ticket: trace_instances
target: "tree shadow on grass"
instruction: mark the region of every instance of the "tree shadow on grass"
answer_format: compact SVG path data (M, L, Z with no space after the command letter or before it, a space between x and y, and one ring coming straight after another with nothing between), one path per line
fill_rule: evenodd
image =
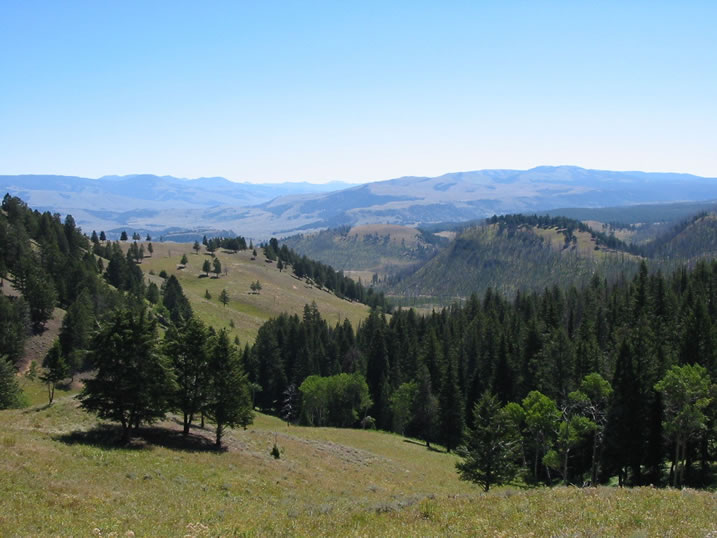
M185 436L179 431L167 428L152 426L144 427L132 432L129 442L122 442L122 428L117 425L102 424L85 431L76 431L65 434L54 436L55 440L71 445L78 444L100 447L106 449L117 449L146 450L158 446L174 450L178 450L198 452L217 452L226 451L225 447L217 449L212 440L204 436L191 433Z
M429 450L434 452L443 453L447 453L447 451L436 448L432 446L426 446L426 444L422 442L415 441L410 439L404 439L403 442L418 445L428 449Z

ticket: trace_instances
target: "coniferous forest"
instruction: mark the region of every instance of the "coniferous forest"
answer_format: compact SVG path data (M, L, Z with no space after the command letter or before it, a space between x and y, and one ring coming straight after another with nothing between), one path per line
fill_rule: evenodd
M216 425L216 445L220 447L225 427L250 425L253 407L282 417L286 422L317 426L377 428L420 439L429 447L437 445L462 456L457 469L461 477L489 487L518 478L534 484L592 484L706 486L712 483L717 450L717 354L717 261L703 261L667 274L649 272L644 262L635 276L607 279L595 274L587 286L520 292L509 299L489 289L484 295L424 316L404 309L388 313L383 296L373 294L371 314L355 328L347 319L333 326L323 319L316 304L306 305L302 316L284 314L261 325L253 345L242 347L197 318L174 275L160 287L144 284L136 243L124 253L118 244L85 237L70 218L30 210L20 199L5 196L0 217L1 277L11 279L20 296L0 296L0 406L19 405L12 364L19 358L26 335L41 328L57 305L67 311L57 342L45 358L48 387L76 372L92 371L80 396L82 408L120 424L124 442L139 427L175 411L182 419L185 436L199 419ZM309 275L338 294L371 296L328 266L302 258L272 241L263 246L266 255L304 277Z
M616 476L622 485L664 484L701 486L710 483L717 449L715 434L715 320L717 316L717 262L701 262L692 270L682 269L669 275L649 274L644 263L636 277L609 285L597 275L584 289L554 287L541 293L519 294L511 301L489 291L481 298L474 296L465 304L420 317L412 310L398 310L389 317L376 310L355 330L347 321L330 328L313 306L306 306L303 318L282 316L263 325L254 346L243 353L249 379L260 386L255 403L264 411L288 414L286 418L309 424L344 426L347 422L337 406L353 412L353 425L372 425L465 452L485 453L490 442L511 449L493 462L477 463L478 468L500 467L497 477L481 479L486 486L506 479L505 469L521 472L532 482L599 483ZM358 373L366 388L339 380L333 385L319 385L315 379ZM302 397L305 405L297 407L293 400ZM470 479L477 471L461 471Z

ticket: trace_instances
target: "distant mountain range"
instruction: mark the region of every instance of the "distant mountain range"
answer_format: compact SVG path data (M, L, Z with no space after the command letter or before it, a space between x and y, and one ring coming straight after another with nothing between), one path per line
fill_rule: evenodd
M168 228L190 230L194 228L228 230L257 240L344 225L383 223L414 225L445 221L463 221L497 214L542 211L563 207L599 207L682 201L717 200L717 178L706 178L685 174L601 171L569 166L542 166L525 171L511 170L486 170L452 173L436 177L405 177L354 186L339 182L326 184L297 183L263 184L237 183L221 178L180 179L167 176L136 175L95 179L61 176L0 176L0 190L20 197L34 207L63 214L70 213L84 230L118 231L122 229L160 233Z

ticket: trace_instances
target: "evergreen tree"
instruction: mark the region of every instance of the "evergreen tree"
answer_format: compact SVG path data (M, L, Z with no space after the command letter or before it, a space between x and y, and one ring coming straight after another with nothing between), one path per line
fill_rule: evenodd
M173 323L178 324L189 319L192 315L192 310L189 302L184 294L180 284L175 276L171 275L164 285L163 296L163 304L170 313L170 318Z
M70 368L63 354L59 339L55 341L45 356L43 365L46 370L40 377L41 381L47 385L48 393L48 403L53 404L54 396L56 385L69 376Z
M220 302L225 306L227 305L230 299L229 295L226 289L222 289L221 294L220 292L219 298Z
M207 259L205 259L203 263L202 270L205 274L207 277L211 269L211 264L209 260Z
M96 377L85 380L85 386L79 397L83 408L96 414L101 418L120 422L122 429L122 442L128 442L132 428L137 429L141 423L154 421L163 418L170 405L170 396L174 391L175 383L171 368L166 359L157 350L156 322L149 319L144 309L136 313L128 310L117 310L93 338L89 353L91 366L97 370Z
M201 247L198 241L195 241L193 246L193 250L195 250L195 253L198 254L201 249Z
M128 236L126 232L126 231L123 230L121 234L120 240L122 241L126 241L128 240Z
M215 257L213 263L213 271L218 279L222 269L222 265L218 257Z
M180 262L181 265L186 266L188 262L188 258L187 258L186 254L183 254L181 259Z
M451 350L446 361L446 367L439 397L440 413L440 420L441 440L449 452L460 444L463 438L463 432L465 427L463 401L458 384L456 367L455 350Z
M15 368L5 356L0 356L0 410L10 408L19 407L22 401L22 392L17 381Z
M106 236L104 231L101 231L99 236L99 240L103 242L107 241L106 240Z
M412 418L408 429L408 433L425 441L427 448L430 448L430 443L436 440L438 433L438 421L439 403L432 390L431 379L428 369L425 364L420 364L418 370L416 382L416 393L413 401L412 412Z
M473 427L468 431L466 444L460 447L458 453L464 460L456 464L461 479L475 482L482 486L486 492L494 485L508 482L516 476L519 467L517 463L520 457L520 435L509 415L501 406L499 400L487 391L476 404L473 411Z
M209 373L210 377L206 404L204 408L207 416L213 420L216 426L216 438L215 445L219 450L224 434L225 428L240 426L244 428L253 422L253 414L251 396L247 377L242 368L236 348L231 344L225 330L221 330L210 342L209 361Z
M183 434L187 436L195 416L202 410L206 403L208 391L209 373L208 369L209 365L207 349L208 332L202 321L192 316L180 327L170 326L166 334L163 345L165 355L170 359L177 382L176 391L172 399L173 407L183 414Z

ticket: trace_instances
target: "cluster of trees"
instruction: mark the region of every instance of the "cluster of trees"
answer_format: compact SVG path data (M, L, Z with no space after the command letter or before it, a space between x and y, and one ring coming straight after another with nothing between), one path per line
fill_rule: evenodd
M307 278L320 287L325 287L331 291L339 297L363 303L373 307L379 307L387 311L391 310L382 291L378 292L370 287L366 289L360 281L356 282L343 274L343 271L336 271L330 266L298 254L285 244L280 247L277 239L273 238L262 247L266 258L273 261L277 260L277 266L281 263L281 268L291 265L294 274L299 278Z
M710 481L710 467L717 457L715 438L717 400L710 391L717 376L717 262L699 264L692 270L682 269L670 275L650 274L643 263L635 277L610 283L596 276L583 289L554 287L539 293L518 293L511 301L489 290L481 300L474 295L465 303L422 317L411 311L395 311L390 320L376 310L355 331L347 320L330 328L313 306L306 306L303 317L283 315L261 326L255 345L243 352L249 379L261 387L256 396L257 405L268 411L280 412L284 393L290 385L300 387L307 377L359 373L366 378L371 403L367 411L379 428L405 433L455 449L463 443L469 425L475 425L475 408L487 391L503 408L511 403L515 427L522 432L522 456L533 480L551 483L559 477L567 482L600 482L617 475L622 484L661 484L674 479L679 470L678 482L698 486ZM675 437L676 400L666 392L670 371L688 366L696 369L701 391L689 420L697 425L681 438ZM551 418L542 432L534 432L528 407L534 398ZM671 461L670 473L665 473L664 461ZM534 441L528 444L526 430Z
M216 425L216 446L220 448L225 427L246 426L253 421L252 405L248 382L235 345L231 343L225 330L217 333L193 316L170 325L164 338L160 340L157 333L157 323L145 308L119 309L105 322L93 338L89 350L89 363L97 372L96 376L87 380L80 397L82 407L103 418L119 422L122 426L123 440L128 441L132 431L144 423L150 423L162 418L170 409L183 415L183 433L187 435L193 422L198 416L211 418Z
M222 248L231 251L235 253L239 251L246 250L248 248L245 238L241 236L227 238L223 237L216 237L209 239L205 236L203 238L203 244L209 253L213 254L217 249ZM195 242L193 249L198 253L200 249L198 242Z

